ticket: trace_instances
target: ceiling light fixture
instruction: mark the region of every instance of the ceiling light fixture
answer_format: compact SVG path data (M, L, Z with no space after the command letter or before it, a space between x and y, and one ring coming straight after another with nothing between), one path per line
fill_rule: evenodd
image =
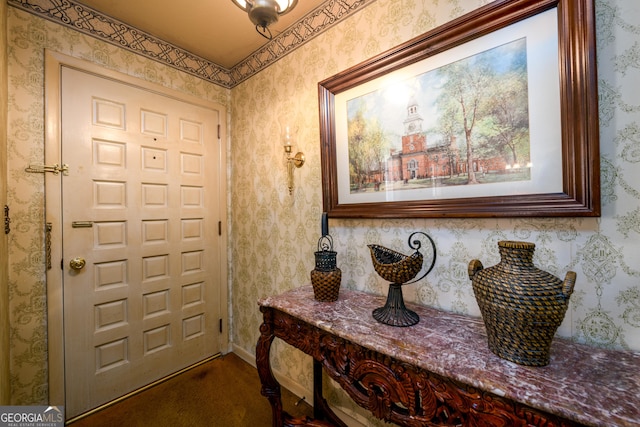
M272 34L268 27L278 21L279 16L286 14L294 8L299 0L232 0L236 5L248 13L249 19L255 26L257 32L264 37L270 40L272 39Z

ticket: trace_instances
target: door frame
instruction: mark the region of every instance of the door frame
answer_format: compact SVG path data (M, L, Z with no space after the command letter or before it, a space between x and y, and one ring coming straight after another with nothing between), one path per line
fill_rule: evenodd
M45 165L61 164L61 127L61 74L63 66L127 84L177 100L213 110L218 111L220 116L217 154L219 163L218 216L221 222L219 243L220 263L219 281L220 285L220 315L223 320L219 346L223 354L230 351L229 326L228 229L227 132L227 124L228 118L225 106L187 94L116 71L106 69L99 65L45 49ZM65 406L65 390L63 270L58 266L62 256L62 208L61 175L45 173L45 222L51 224L50 239L50 251L45 247L46 259L50 257L52 269L46 269L48 337L49 405Z

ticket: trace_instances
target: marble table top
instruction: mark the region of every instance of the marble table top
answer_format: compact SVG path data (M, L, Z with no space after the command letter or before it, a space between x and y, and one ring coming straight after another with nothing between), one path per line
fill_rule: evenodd
M267 297L259 301L260 306L273 308L286 313L339 337L445 377L453 379L477 388L580 423L597 426L640 426L640 353L601 349L579 344L556 337L552 344L549 365L542 367L527 367L500 358L488 350L485 327L481 319L438 310L410 303L405 304L420 316L420 323L410 327L394 327L379 323L372 317L371 310L384 305L387 296L377 296L342 288L337 302L319 302L314 299L312 287L308 285L276 296Z

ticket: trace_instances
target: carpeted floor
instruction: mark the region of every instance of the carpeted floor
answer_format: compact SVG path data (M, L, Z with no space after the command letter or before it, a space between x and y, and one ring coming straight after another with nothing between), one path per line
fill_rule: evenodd
M195 368L122 401L70 424L71 427L149 427L197 427L201 426L216 427L258 427L271 425L271 408L267 399L261 395L259 377L255 368L241 359L232 352ZM284 388L282 392L284 410L295 416L312 416L313 410L306 402L294 405L300 399Z

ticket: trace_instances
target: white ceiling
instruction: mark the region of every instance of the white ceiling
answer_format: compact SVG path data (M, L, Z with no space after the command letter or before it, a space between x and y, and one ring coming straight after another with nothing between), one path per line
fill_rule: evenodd
M77 0L82 4L163 40L225 68L230 69L264 45L269 41L258 34L246 13L228 0ZM270 27L272 34L276 36L327 1L332 0L299 0L298 4L291 12L281 16L279 21Z

